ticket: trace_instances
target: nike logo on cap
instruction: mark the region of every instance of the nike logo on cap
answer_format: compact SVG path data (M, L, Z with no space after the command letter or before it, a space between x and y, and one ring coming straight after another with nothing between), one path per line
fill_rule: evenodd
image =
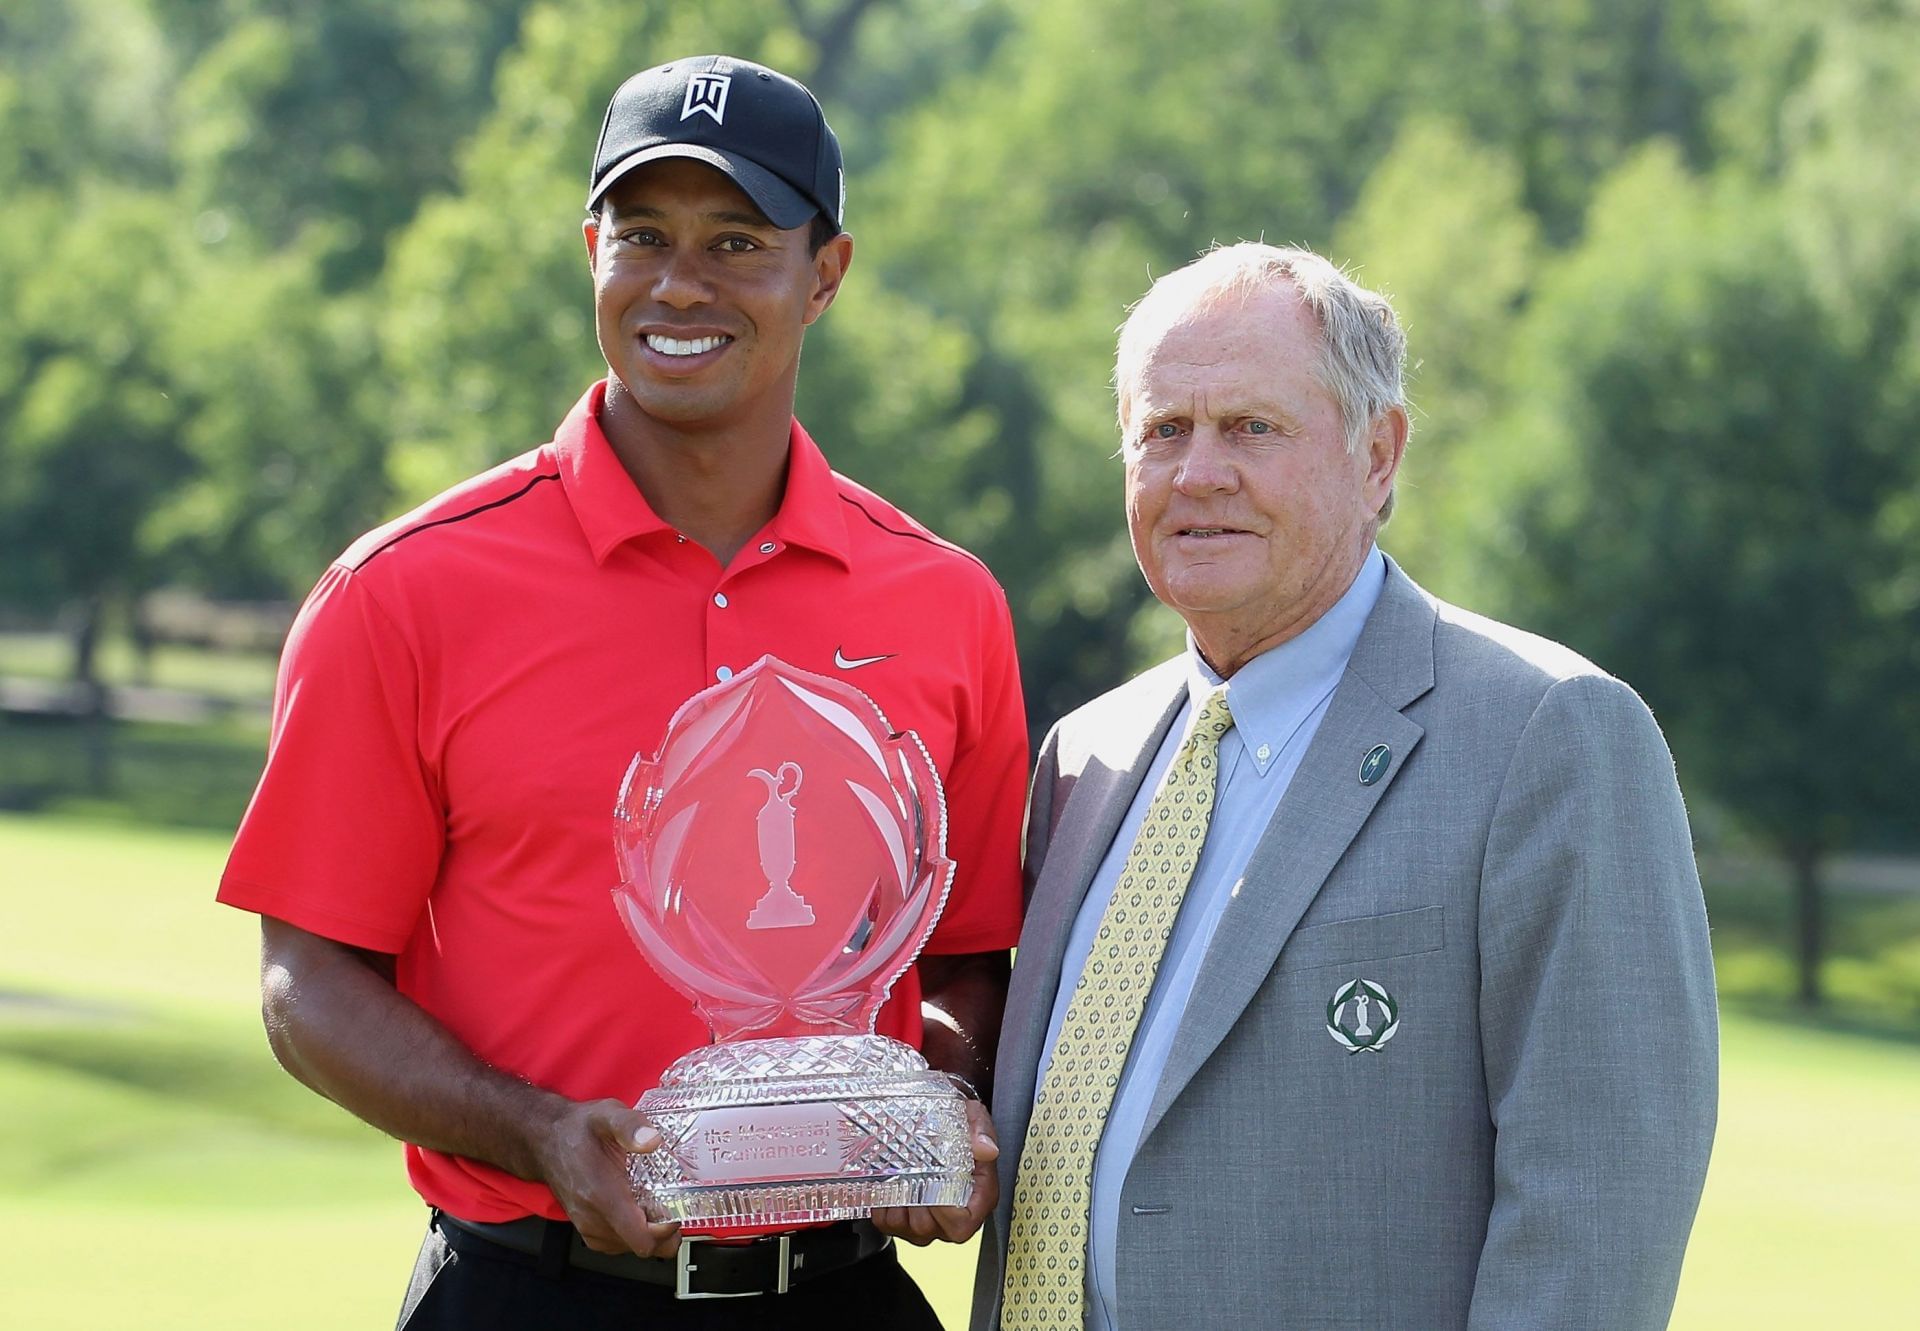
M890 659L896 654L886 654L854 658L848 658L840 648L836 648L834 656L834 662L836 666L844 670L850 670Z

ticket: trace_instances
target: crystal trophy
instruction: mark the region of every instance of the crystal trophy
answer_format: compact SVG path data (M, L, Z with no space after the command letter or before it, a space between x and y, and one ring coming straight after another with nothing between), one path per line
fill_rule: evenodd
M636 756L622 785L614 818L621 881L614 902L634 942L662 977L692 1002L714 1039L675 1062L637 1104L664 1136L660 1149L630 1157L635 1193L654 1220L680 1220L689 1232L743 1234L866 1215L877 1207L966 1204L973 1166L964 1101L909 1045L873 1033L878 1008L925 943L945 904L954 866L945 857L945 805L938 773L916 734L893 732L877 705L858 688L769 657L691 698L675 713L656 757Z

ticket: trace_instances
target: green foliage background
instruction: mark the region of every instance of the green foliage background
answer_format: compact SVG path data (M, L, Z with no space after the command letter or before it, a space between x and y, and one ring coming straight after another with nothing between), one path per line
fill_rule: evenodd
M0 608L94 620L163 583L229 596L296 598L347 540L460 476L540 442L599 366L578 224L584 170L607 94L632 69L681 53L725 48L810 78L846 142L858 260L841 302L810 339L799 408L839 466L987 558L1014 602L1035 728L1178 642L1178 626L1147 597L1120 530L1109 377L1112 330L1148 281L1212 243L1256 236L1313 244L1396 296L1411 331L1417 431L1388 548L1436 592L1562 635L1642 688L1674 732L1685 776L1783 852L1911 840L1904 810L1801 763L1898 733L1879 792L1910 789L1920 758L1920 491L1910 438L1920 409L1920 194L1899 126L1920 122L1920 7L1912 0L1481 0L1248 0L1167 7L1142 0L748 0L705 8L597 0L339 0L17 0L0 17L0 291ZM1753 743L1726 745L1736 715Z

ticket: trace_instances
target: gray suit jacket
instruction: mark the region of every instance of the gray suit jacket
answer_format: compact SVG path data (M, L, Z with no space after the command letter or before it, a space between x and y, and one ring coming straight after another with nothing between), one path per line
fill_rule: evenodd
M1117 1264L1118 1312L1125 1331L1176 1329L1634 1331L1666 1325L1705 1172L1717 1106L1717 1015L1705 913L1673 762L1651 715L1633 692L1566 649L1437 602L1393 566L1318 733L1249 864L1208 951L1123 1188ZM1097 868L1183 696L1178 661L1155 668L1061 720L1046 740L1034 782L1028 837L1029 904L999 1050L995 1098L1003 1199L984 1236L974 1328L994 1327L1016 1172L1067 936ZM1351 980L1373 981L1395 1000L1399 1026L1380 1048L1352 1052L1328 1031L1329 999ZM1384 744L1391 758L1372 785L1360 779L1366 754Z

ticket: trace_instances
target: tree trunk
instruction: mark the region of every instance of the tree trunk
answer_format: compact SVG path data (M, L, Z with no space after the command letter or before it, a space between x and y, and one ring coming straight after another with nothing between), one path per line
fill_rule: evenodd
M112 791L112 775L110 721L107 712L107 693L98 673L97 650L104 619L104 600L100 595L86 597L80 605L73 636L73 678L83 694L80 725L86 787L91 795L104 796Z
M1789 856L1794 891L1797 928L1798 996L1801 1003L1810 1008L1820 1006L1823 1000L1820 970L1824 947L1824 907L1820 869L1821 854L1815 846L1792 847Z
M134 682L142 686L152 686L154 679L154 659L157 646L157 636L146 611L144 598L134 598L125 621L134 656Z

